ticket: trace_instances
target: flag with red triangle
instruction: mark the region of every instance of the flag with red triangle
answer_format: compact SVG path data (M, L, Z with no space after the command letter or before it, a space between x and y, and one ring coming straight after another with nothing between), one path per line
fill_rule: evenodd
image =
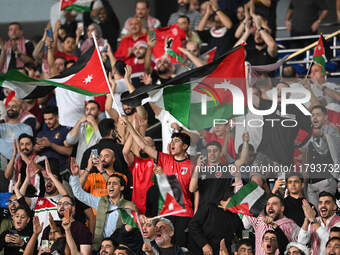
M182 41L186 39L186 35L185 31L180 28L179 28L177 24L172 24L174 25L164 27L157 29L155 29L157 43L152 52L155 59L162 57L166 54L172 51L172 55L169 55L172 63L174 63L178 62L178 59L183 56L182 52L179 51L178 48L183 46ZM166 38L168 38L168 43L171 45L166 45Z
M124 223L129 225L135 228L138 228L139 226L137 216L138 218L138 214L137 211L133 210L129 208L119 208L119 213Z
M243 46L232 49L224 55L210 63L183 73L161 85L156 84L142 87L137 89L131 94L121 99L124 104L129 104L129 100L145 93L149 93L149 97L143 100L142 103L151 102L166 110L187 128L193 130L199 130L212 127L216 120L227 120L237 115L241 115L245 114L247 102L247 95L245 73L245 55Z
M331 58L331 51L329 47L326 42L326 41L322 35L320 35L319 39L314 51L313 58L313 62L318 64L322 66L322 73L324 74L326 70L325 69L325 65L327 61Z
M16 92L16 97L24 99L31 98L37 98L45 96L56 87L60 87L66 89L82 94L92 96L104 95L109 93L109 89L106 80L104 72L101 65L101 59L94 45L84 54L80 58L73 66L67 69L59 75L46 80L33 78L29 77L22 73L16 70L10 70L5 74L0 74L0 86L8 88Z
M184 203L184 200L182 191L181 186L176 176L177 175L156 174L156 184L159 190L160 194L158 204L158 214L163 217L171 215L175 215L186 211Z
M211 49L202 54L201 57L202 58L209 63L213 61L214 59L214 55L215 57L217 47L215 47Z
M60 10L71 10L81 12L87 12L91 11L91 4L92 0L61 0Z
M36 205L34 210L36 214L42 212L52 211L56 211L57 209L57 205L53 203L48 199L43 197L38 197L37 202L36 200Z

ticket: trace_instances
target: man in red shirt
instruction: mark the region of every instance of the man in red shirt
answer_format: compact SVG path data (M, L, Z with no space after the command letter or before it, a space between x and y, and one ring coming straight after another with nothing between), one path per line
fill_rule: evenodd
M115 57L119 60L125 61L127 59L131 56L133 52L132 51L134 44L138 41L147 41L146 34L141 32L143 27L141 22L140 19L136 18L131 18L129 22L130 34L130 35L122 39L118 48L115 54Z
M190 144L190 136L184 133L173 133L171 142L169 146L170 154L159 152L153 147L147 144L142 137L141 138L126 117L123 115L120 119L127 127L132 137L139 147L152 158L154 159L156 163L160 166L165 174L170 175L176 174L182 189L186 211L169 217L169 218L173 223L175 227L175 231L174 240L177 246L186 247L187 237L185 230L187 227L188 223L193 215L192 203L190 198L191 194L189 190L189 186L191 177L191 165L190 160L186 152Z

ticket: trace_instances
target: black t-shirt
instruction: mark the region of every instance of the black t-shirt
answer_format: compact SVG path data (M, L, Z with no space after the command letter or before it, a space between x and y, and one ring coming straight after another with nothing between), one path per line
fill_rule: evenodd
M215 59L224 54L229 50L232 48L236 41L234 34L235 30L233 29L227 29L226 33L223 36L219 37L213 37L210 30L198 31L196 31L203 42L209 43L208 44L208 49L213 49L211 48L217 47L216 52L214 58Z
M76 211L74 216L75 220L81 222L79 223L85 224L87 220L87 217L84 211L90 207L83 203L77 199L75 199Z
M10 255L23 254L23 253L28 242L33 233L31 229L27 226L26 228L21 231L17 231L13 226L11 230L7 230L0 234L0 250L4 249L4 253L5 255L10 254ZM24 246L22 247L13 246L13 244L5 242L5 236L8 234L18 234L24 241Z
M78 250L80 250L80 245L92 245L92 235L88 228L86 227L81 223L77 221L73 221L71 225L71 233L74 240L77 246ZM42 239L40 240L48 240L50 230L50 226L47 226L44 230L42 235Z
M299 32L303 32L306 34L310 34L311 30L311 25L317 20L319 16L319 12L327 9L328 8L327 3L327 1L315 0L291 0L289 7L288 8L293 10L291 18L292 26L292 30Z
M158 248L159 254L162 255L174 255L175 253L175 247L173 246L174 247L164 248Z
M207 205L205 204L210 203L218 203L226 195L227 191L229 195L233 195L232 176L229 174L227 165L220 165L217 167L221 167L221 172L215 172L210 174L208 173L201 173L198 182L198 188L200 196L199 197L199 206Z
M261 50L257 50L255 47L255 44L251 46L246 46L247 56L246 54L246 59L250 64L255 65L264 65L271 64L276 62L276 58L273 57L269 55L269 54L267 51L267 47Z
M285 207L284 211L284 215L289 218L295 221L296 224L301 227L303 224L305 217L302 207L302 200L305 198L300 198L296 199L290 196L286 196L288 197L284 198L284 207Z
M262 139L257 151L267 155L273 160L281 164L288 165L292 163L293 159L294 141L298 133L299 129L303 129L309 133L311 133L311 124L309 116L305 116L295 105L287 105L287 116L281 116L281 107L279 103L277 108L272 114L263 116L263 123L264 121ZM273 101L265 100L261 98L260 101L260 110L270 109ZM294 127L286 127L282 125L282 123L287 126L291 126L296 125L291 121L286 121L289 119L294 119L298 124ZM275 119L278 121L271 121Z

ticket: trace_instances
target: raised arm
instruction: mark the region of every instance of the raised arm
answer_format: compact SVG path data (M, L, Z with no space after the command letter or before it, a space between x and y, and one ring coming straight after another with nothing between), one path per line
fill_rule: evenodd
M256 15L254 15L253 20L254 18L255 25L257 30L260 34L267 46L267 50L268 54L272 57L276 57L277 55L277 45L275 41L271 35L267 31L267 30L262 27L262 19L260 16Z
M205 14L202 18L199 24L196 28L197 31L202 31L204 30L207 23L209 19L213 12L212 9L210 1L207 5L206 13Z
M210 0L211 6L211 7L214 12L219 18L224 26L228 29L231 29L233 25L232 21L231 20L228 16L224 14L222 10L220 10L218 4L217 0Z
M147 145L144 141L143 138L141 138L137 132L133 127L132 125L125 116L121 116L120 119L125 126L126 124L128 131L129 129L130 134L139 147L145 152L152 158L156 160L157 158L158 153L156 149L155 149L151 146Z
M65 231L65 235L67 244L68 245L70 249L71 255L82 255L82 253L80 253L74 240L71 231L71 223L70 219L66 219L65 216L62 220L62 227L63 227Z
M203 60L197 57L190 52L186 49L184 48L178 47L178 50L182 52L185 56L187 56L190 61L197 67L200 67L206 64L206 61Z
M155 38L153 39L151 39L148 33L147 41L148 49L147 47L146 53L144 59L145 60L144 63L145 72L148 74L151 74L152 72L152 51L156 44L157 44L157 40Z
M124 145L122 153L123 153L124 159L129 167L132 166L132 165L134 161L134 155L131 151L132 144L133 140L132 136L130 135L126 141Z
M35 254L35 249L39 235L42 231L44 223L40 224L39 218L38 216L34 216L33 219L33 233L31 237L24 250L24 251L23 255L31 255Z
M7 165L5 170L4 175L6 179L11 179L13 176L14 169L14 165L16 157L17 154L20 149L17 145L17 140L14 140L13 143L13 152L10 160Z
M66 142L71 145L73 145L77 143L79 138L80 137L78 137L81 125L86 122L87 119L85 115L76 123L76 124L67 135L66 138Z
M68 195L68 193L65 187L64 186L58 179L54 174L52 174L50 167L49 162L47 158L45 158L45 168L47 176L51 179L56 187L56 188L60 195L65 196L63 195Z

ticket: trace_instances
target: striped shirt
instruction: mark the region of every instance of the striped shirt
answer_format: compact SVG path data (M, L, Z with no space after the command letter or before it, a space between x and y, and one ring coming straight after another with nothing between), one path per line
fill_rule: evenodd
M255 232L255 243L256 255L264 255L265 253L264 249L262 247L262 238L264 234L267 230L273 230L272 226L270 224L266 224L263 220L264 217L261 214L259 217L255 218L256 217L247 216L243 217L243 222L246 229L250 227L250 225L252 226ZM285 234L289 242L297 241L298 236L300 229L296 223L293 220L286 217L284 217L280 219L275 221L275 222L281 229ZM279 250L277 250L275 254L279 254Z

